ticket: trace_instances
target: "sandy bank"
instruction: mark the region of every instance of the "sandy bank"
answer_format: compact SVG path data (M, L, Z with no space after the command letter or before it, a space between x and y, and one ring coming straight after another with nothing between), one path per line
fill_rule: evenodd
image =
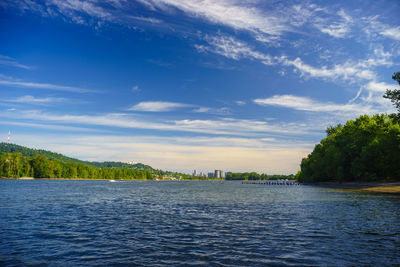
M400 182L347 182L343 183L335 182L322 182L320 183L315 183L311 185L313 185L337 189L341 189L358 192L366 192L379 193L396 194L400 194Z

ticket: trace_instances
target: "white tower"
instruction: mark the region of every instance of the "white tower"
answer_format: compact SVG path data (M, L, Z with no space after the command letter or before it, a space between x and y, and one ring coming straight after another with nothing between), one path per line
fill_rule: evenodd
M10 132L9 130L7 143L10 143Z

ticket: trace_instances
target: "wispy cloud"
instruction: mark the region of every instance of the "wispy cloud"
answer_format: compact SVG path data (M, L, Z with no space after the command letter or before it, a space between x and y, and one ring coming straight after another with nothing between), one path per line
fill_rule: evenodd
M156 18L132 14L131 3L125 0L92 0L88 1L78 0L46 0L38 2L39 1L23 0L18 1L8 0L4 0L0 4L6 6L17 7L24 11L28 10L38 12L43 16L62 17L66 20L79 24L92 25L96 27L100 26L105 22L118 23L122 25L128 25L140 23L156 24L160 24L162 21Z
M226 115L230 114L230 109L226 107L218 108L202 107L198 107L200 108L193 109L192 112L197 113L204 113L220 115Z
M376 74L373 70L374 67L385 66L390 66L394 63L390 59L392 55L384 51L382 47L373 49L374 54L370 57L364 60L353 61L349 60L343 63L330 66L313 66L304 62L301 58L291 59L286 56L273 56L256 50L246 43L231 36L222 35L212 36L207 35L204 39L209 45L196 45L195 47L201 52L212 52L234 60L245 59L256 60L266 65L276 65L289 66L300 72L304 76L309 77L335 80L340 79L351 82L360 81L373 81L377 80Z
M324 21L324 24L320 23L317 22L315 25L320 31L329 35L333 37L339 38L343 38L347 36L350 32L350 27L353 21L353 20L342 8L341 10L336 13L340 17L339 21L334 22L330 21ZM321 18L318 19L321 20Z
M191 107L192 105L181 103L172 102L156 101L148 101L144 102L140 102L127 110L134 111L155 112L166 112L178 109L187 107Z
M4 120L0 121L0 124L10 126L18 126L34 128L44 129L60 131L66 131L81 132L79 133L86 132L108 132L105 130L95 129L83 127L68 126L62 125L49 124L37 123L24 122L12 121L2 121Z
M196 49L201 52L210 52L218 54L231 59L238 60L244 58L259 60L265 64L269 65L272 64L272 58L267 54L261 53L255 50L246 43L235 38L231 36L223 35L211 36L207 35L203 38L208 44L207 46L203 45L195 45Z
M294 60L287 59L286 57L282 57L281 61L283 65L291 66L300 71L301 74L316 78L323 78L338 79L338 78L349 81L362 80L376 80L376 75L373 71L368 68L361 67L364 62L358 63L353 63L349 61L342 64L336 64L330 68L326 66L319 67L315 67L305 63L303 61L301 58L297 58Z
M398 87L397 86L393 84L389 84L384 82L378 82L372 81L368 83L363 87L369 91L381 93L385 92L387 89L392 90L398 89Z
M241 136L261 136L279 134L281 135L312 134L319 131L320 126L315 124L309 125L302 123L287 123L281 122L271 123L266 121L229 118L224 118L212 120L197 120L187 119L179 120L159 121L155 119L149 119L139 118L135 115L114 113L97 115L76 115L47 113L35 110L17 111L11 112L4 112L0 113L0 117L6 118L25 119L36 121L56 122L65 124L92 125L132 129L144 129L162 131L196 133L218 135Z
M81 14L86 14L93 17L103 20L112 20L113 18L112 14L97 4L97 1L91 1L69 0L51 0L46 3L48 8L47 10L50 15L54 15L58 13L70 18L76 23L80 23L82 24L86 22L85 17Z
M267 105L278 106L297 110L319 112L335 112L333 113L342 112L348 112L360 114L369 113L374 113L377 111L373 107L363 104L350 103L344 104L337 104L329 102L321 102L313 100L307 97L302 97L290 95L276 95L269 98L261 99L255 99L254 102L260 105Z
M400 41L400 25L399 27L387 28L380 32L380 34L386 37L396 40Z
M132 18L131 19L140 21L147 22L155 24L159 24L163 22L163 21L158 19L149 17L135 16L128 16L128 18Z
M246 102L244 101L239 100L235 102L237 105L242 106L246 105Z
M135 86L132 86L131 90L135 92L140 91L140 89L138 85L133 85Z
M257 2L241 1L232 1L222 0L218 1L196 0L163 0L159 1L149 0L141 0L142 3L146 3L154 8L159 8L166 11L171 7L178 9L193 17L202 18L212 23L228 26L238 30L244 30L252 32L256 34L261 34L269 36L279 36L284 32L290 30L290 26L285 17L278 16L272 12L263 12L253 4Z
M4 101L9 102L21 103L30 104L49 104L51 103L64 102L68 100L66 98L46 97L43 98L31 96L32 95L27 95L23 96L14 98L4 99Z
M370 17L366 17L362 18L365 25L362 30L372 39L376 39L378 37L382 37L382 36L396 41L400 40L400 26L393 26L385 24L379 21L380 17L378 16L374 16Z
M19 63L17 60L11 57L6 56L2 55L0 55L0 65L10 66L20 68L30 70L28 69L33 69L34 67Z
M33 88L50 90L61 91L71 92L82 93L98 93L101 91L76 87L60 85L51 84L47 83L25 82L12 80L0 80L0 85L15 87Z

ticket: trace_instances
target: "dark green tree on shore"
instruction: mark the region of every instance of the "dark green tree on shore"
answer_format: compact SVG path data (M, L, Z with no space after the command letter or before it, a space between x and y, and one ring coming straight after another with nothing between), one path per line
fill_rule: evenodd
M120 168L110 167L100 168L88 164L71 162L63 162L57 159L50 159L43 155L38 154L33 157L23 156L18 152L13 153L0 153L0 177L15 178L24 177L47 178L78 178L101 179L144 179L151 180L154 178L150 170L139 170L131 168Z
M303 182L344 181L366 181L389 180L400 180L400 126L395 119L385 114L371 116L363 115L355 120L350 120L343 126L337 127L336 131L327 130L328 136L321 140L320 144L317 144L311 154L301 162L301 170L298 179Z
M354 120L347 121L345 125L329 126L326 131L327 137L321 140L320 144L317 144L311 154L301 162L301 170L298 175L299 181L306 182L341 181L367 181L390 180L400 181L400 89L388 90L383 97L391 100L398 110L399 114L377 114L373 116L363 115ZM391 76L395 80L400 84L400 71Z
M383 97L391 100L391 101L398 111L398 115L400 115L400 89L396 89L392 90L387 89L385 94ZM393 74L392 79L398 82L400 86L400 72L397 72Z

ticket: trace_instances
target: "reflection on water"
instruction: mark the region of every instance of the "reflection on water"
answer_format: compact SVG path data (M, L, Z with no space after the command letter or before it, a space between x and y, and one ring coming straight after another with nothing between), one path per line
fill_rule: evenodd
M41 181L0 180L0 265L30 265L50 263L54 265L111 265L126 264L151 266L158 265L218 265L227 266L250 265L368 265L375 266L400 264L400 198L369 194L360 194L306 186L284 186L246 185L239 182L155 182L62 181L45 180Z

